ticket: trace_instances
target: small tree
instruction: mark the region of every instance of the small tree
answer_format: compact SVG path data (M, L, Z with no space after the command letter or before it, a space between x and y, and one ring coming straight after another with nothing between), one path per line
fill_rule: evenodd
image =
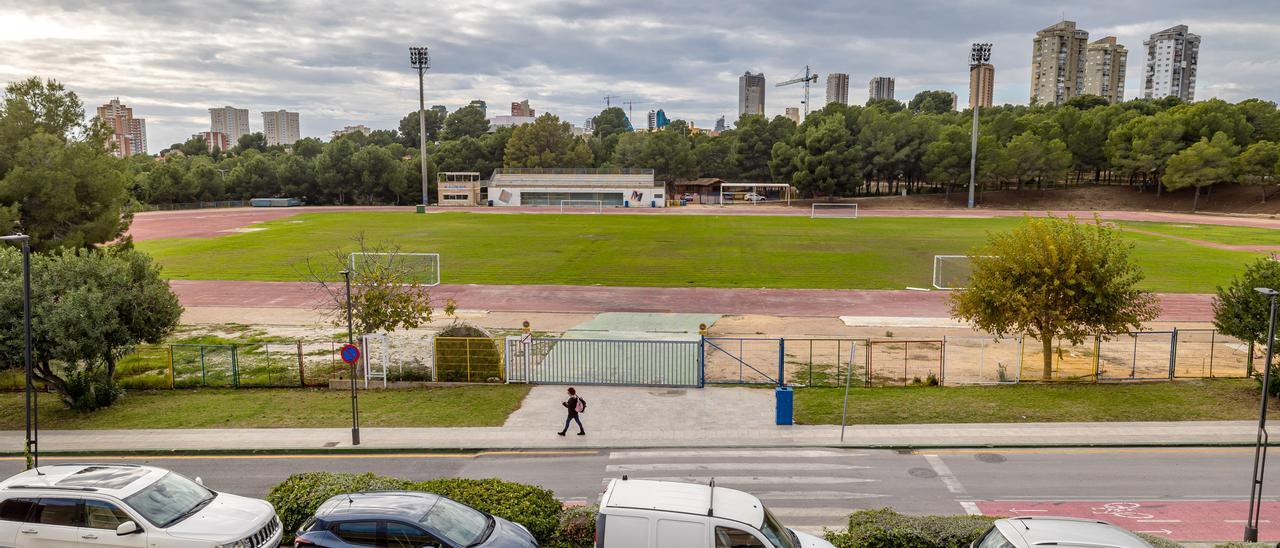
M396 330L417 328L431 321L433 312L429 289L425 282L425 272L420 264L412 261L397 246L371 245L360 235L355 238L357 252L376 254L362 258L351 272L351 314L353 331L358 335L391 332ZM350 252L339 250L333 253L334 262L325 261L325 265L317 265L308 260L308 268L311 277L321 288L326 296L321 308L335 326L345 326L347 322L347 298L343 278L334 274L351 268ZM444 311L448 315L453 315L454 303L450 300L445 303Z
M1097 219L1091 224L1078 223L1074 218L1028 218L1013 231L991 234L987 245L971 254L972 274L967 287L954 293L948 301L951 316L967 321L999 338L1014 332L1039 338L1043 346L1043 374L1046 379L1052 376L1053 340L1063 338L1080 345L1086 337L1136 329L1158 315L1159 304L1153 295L1138 288L1144 274L1130 259L1132 245L1122 241L1116 231L1105 226Z
M1224 132L1216 132L1212 139L1205 138L1169 158L1163 185L1171 191L1191 185L1195 190L1195 197L1193 201L1193 211L1197 210L1201 187L1210 186L1217 183L1234 181L1237 167L1236 156L1240 150Z
M1225 287L1219 285L1213 304L1215 326L1220 332L1250 343L1249 362L1252 369L1253 345L1265 345L1269 326L1270 303L1268 297L1256 291L1255 288L1265 287L1280 290L1280 259L1274 256L1259 258L1247 266L1243 274L1235 278Z

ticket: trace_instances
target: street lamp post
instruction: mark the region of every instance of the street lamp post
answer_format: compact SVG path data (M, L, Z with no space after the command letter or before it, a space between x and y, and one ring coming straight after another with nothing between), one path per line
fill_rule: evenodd
M420 155L422 180L422 206L427 206L429 202L428 187L428 174L426 150L424 80L426 70L430 68L430 59L427 47L410 47L410 56L411 66L417 69L419 78L419 106L420 146L419 151Z
M356 377L357 373L357 367L356 362L352 362L351 367L350 382L352 406L352 426L351 433L353 446L360 444L359 428L358 421L358 403ZM351 299L351 270L344 270L340 272L344 277L345 288L346 310L348 333L348 344L354 344Z
M1277 299L1280 292L1271 288L1255 288L1256 291L1269 297L1270 309L1269 324L1267 336L1267 349L1262 381L1262 393L1254 462L1249 509L1244 538L1245 542L1256 542L1258 538L1258 527L1260 515L1263 483L1265 471L1266 452L1269 439L1266 430L1266 417L1271 375L1274 342L1276 337Z
M25 373L25 448L33 466L39 467L38 436L38 395L34 389L32 351L31 316L30 261L30 239L28 235L16 234L0 237L0 241L20 242L22 251L23 298L24 348L23 356Z
M971 48L970 61L971 73L976 70L978 79L975 88L971 93L973 102L972 115L972 132L970 178L968 193L967 207L971 209L975 207L976 163L979 129L979 111L982 95L982 67L989 63L992 43L974 43Z

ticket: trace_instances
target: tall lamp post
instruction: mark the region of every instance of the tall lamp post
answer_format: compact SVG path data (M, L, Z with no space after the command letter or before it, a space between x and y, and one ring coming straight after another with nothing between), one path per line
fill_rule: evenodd
M360 440L358 420L358 403L356 377L357 373L357 369L356 362L351 362L351 370L350 381L352 408L352 427L351 431L352 439L352 446L360 445ZM345 291L347 324L348 330L348 344L354 344L352 315L351 298L351 270L344 270L339 273L344 276Z
M976 89L971 92L973 103L972 113L973 117L972 126L971 160L967 207L971 209L975 207L976 159L978 145L979 123L979 108L982 96L982 67L989 63L992 43L974 43L971 48L970 61L970 69L972 74L976 69L977 75Z
M428 187L428 173L426 151L424 80L426 70L430 68L430 59L427 47L409 47L411 66L417 69L419 78L419 104L420 146L419 150L421 163L422 185L422 206L427 206L429 202Z
M1271 375L1274 342L1276 337L1277 299L1280 291L1270 288L1255 288L1256 291L1269 297L1270 309L1266 358L1264 365L1259 423L1256 443L1249 509L1244 538L1245 542L1257 542L1267 447L1269 440L1266 430L1266 417Z
M34 389L32 353L30 267L30 243L28 235L16 234L0 237L0 241L11 242L20 242L22 251L23 293L24 351L23 356L25 373L25 449L35 467L39 466L38 439L38 395Z

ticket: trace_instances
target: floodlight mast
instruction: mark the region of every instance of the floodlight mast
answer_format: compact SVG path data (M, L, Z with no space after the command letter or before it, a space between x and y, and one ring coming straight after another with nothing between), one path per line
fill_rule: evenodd
M428 183L428 173L426 151L426 135L424 85L425 71L430 68L430 60L428 48L424 47L409 47L411 66L418 70L419 82L419 110L420 142L419 153L421 165L422 187L422 203L424 207L429 204Z
M970 67L971 73L976 69L978 79L975 88L971 93L973 117L972 124L971 160L967 207L971 209L975 207L976 165L976 159L978 143L979 125L979 110L982 94L982 66L989 64L992 44L988 43L974 43L971 48L970 59Z

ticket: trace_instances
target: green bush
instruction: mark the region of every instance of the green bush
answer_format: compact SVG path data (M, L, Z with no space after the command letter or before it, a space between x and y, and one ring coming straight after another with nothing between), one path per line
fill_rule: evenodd
M873 510L863 510L852 513L849 518L849 529L842 532L828 531L824 537L838 548L957 548L966 547L987 529L996 518L981 516L911 516L898 513L888 508Z
M77 411L88 412L107 407L116 401L123 393L114 380L108 377L105 372L96 367L81 367L69 369L65 375L65 386L70 408Z
M1143 533L1135 533L1144 540L1151 544L1154 548L1183 548L1182 544L1160 537Z
M596 520L599 507L591 506L579 506L565 509L560 520L559 529L551 542L543 545L548 548L592 548L594 544Z
M523 525L541 542L547 542L554 538L560 524L562 506L551 491L537 487L495 479L476 479L444 478L417 483L368 473L362 474L310 472L293 475L271 489L266 499L275 506L285 531L285 542L289 542L303 522L314 514L319 505L335 495L365 491L406 490L429 492L441 495L478 509Z

